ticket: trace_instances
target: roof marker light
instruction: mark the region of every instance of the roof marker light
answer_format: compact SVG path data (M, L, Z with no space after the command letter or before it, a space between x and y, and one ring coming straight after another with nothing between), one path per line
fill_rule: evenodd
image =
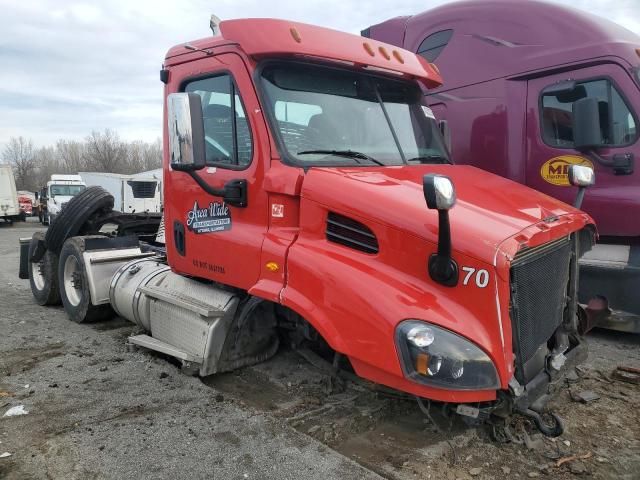
M380 46L379 49L379 51L383 57L387 60L390 60L391 57L390 56L386 49L384 47Z
M365 50L370 56L374 57L375 55L375 53L373 49L369 43L364 41L363 46Z
M404 64L404 60L400 53L396 50L392 50L394 51L392 53L395 59L402 64Z
M299 33L295 27L291 27L290 30L291 35L294 40L298 43L301 43L301 37Z

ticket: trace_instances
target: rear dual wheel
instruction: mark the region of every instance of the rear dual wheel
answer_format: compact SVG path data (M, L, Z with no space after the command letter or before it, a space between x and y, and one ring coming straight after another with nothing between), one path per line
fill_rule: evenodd
M58 284L58 255L47 249L38 262L30 262L40 243L40 248L44 248L43 243L45 236L43 232L36 232L33 236L29 245L28 272L31 290L36 302L40 305L58 305L61 303Z
M92 305L91 296L85 262L83 254L85 250L85 239L99 237L101 236L87 236L85 237L73 237L66 240L60 253L58 270L57 274L60 287L60 295L65 311L71 320L78 323L101 321L111 318L114 314L110 304Z

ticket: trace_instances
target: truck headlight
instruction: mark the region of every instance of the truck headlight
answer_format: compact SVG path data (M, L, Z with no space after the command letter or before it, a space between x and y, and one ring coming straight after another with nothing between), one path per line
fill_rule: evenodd
M461 390L498 389L500 385L496 369L492 361L482 349L472 342L450 331L422 321L414 320L407 320L400 323L396 330L396 341L400 354L402 367L406 376L416 382L435 387Z

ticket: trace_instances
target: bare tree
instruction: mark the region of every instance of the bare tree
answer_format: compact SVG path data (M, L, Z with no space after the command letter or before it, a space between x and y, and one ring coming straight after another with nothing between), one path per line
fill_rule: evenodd
M61 169L60 173L77 173L77 172L86 170L86 159L85 157L86 145L78 141L61 139L56 142L56 155L59 161Z
M154 143L145 143L145 149L143 166L142 171L150 170L154 169L161 168L162 164L163 154L161 139L157 139Z
M59 173L64 173L57 156L54 147L43 147L36 150L34 154L36 168L35 166L32 176L35 181L36 189L37 189L45 185L50 178L52 174Z
M119 172L126 168L126 144L120 140L116 132L107 129L102 133L94 131L86 138L86 154L88 162L87 169L91 171L112 172Z
M109 130L102 132L94 131L83 141L59 139L54 146L34 148L32 140L23 137L11 138L2 152L1 160L13 165L17 188L27 190L36 190L43 186L55 172L73 174L83 171L94 171L129 174L159 168L162 164L162 144L160 139L150 143L141 141L125 142L120 140L116 132Z
M33 174L35 166L34 149L32 140L21 136L17 138L12 137L3 150L2 157L4 161L12 165L14 172L16 183L17 190L35 190L36 184Z

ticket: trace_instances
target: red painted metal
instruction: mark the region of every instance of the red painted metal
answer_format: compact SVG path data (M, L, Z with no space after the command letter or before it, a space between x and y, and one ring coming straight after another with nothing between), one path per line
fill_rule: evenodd
M369 68L395 75L418 80L430 89L442 85L440 74L420 56L396 46L346 33L312 25L276 19L239 19L224 21L220 24L221 36L207 38L190 42L194 47L202 49L213 49L223 45L238 44L244 53L254 58L277 57L299 57L312 58L351 64L358 67ZM166 65L192 58L199 53L177 46L168 51Z
M282 164L262 112L251 77L258 54L280 56L321 51L335 59L351 56L357 65L361 59L354 45L362 45L361 38L310 26L265 20L223 22L223 35L230 35L241 45L231 45L222 36L193 44L199 48L216 48L213 54L186 51L182 46L170 50L167 66L170 72L166 93L176 92L187 78L224 71L233 73L252 129L254 153L251 165L246 170L206 169L200 173L211 186L219 188L230 179L243 178L249 182L249 200L247 208L231 207L233 230L215 234L196 234L186 231L186 255L177 254L172 232L174 221L183 222L196 201L202 205L218 199L209 196L185 173L169 169L165 114L164 198L168 260L174 272L224 283L290 308L309 321L335 350L347 355L359 376L415 395L450 402L488 401L496 398L496 390L459 391L427 387L404 378L394 340L395 327L403 320L413 318L443 326L477 343L495 363L503 389L514 373L509 314L509 262L522 246L534 246L562 237L593 223L589 216L566 204L508 180L470 166L420 165L389 167L315 168L307 170ZM422 176L430 172L448 175L456 186L458 202L450 212L454 258L458 265L486 269L491 275L486 289L460 283L452 289L433 282L427 272L427 258L437 250L437 213L427 209L422 190ZM380 247L379 254L369 255L326 240L325 230L328 211L346 215L367 225L376 234ZM398 68L417 76L416 66L407 61ZM300 43L288 31L295 26Z

